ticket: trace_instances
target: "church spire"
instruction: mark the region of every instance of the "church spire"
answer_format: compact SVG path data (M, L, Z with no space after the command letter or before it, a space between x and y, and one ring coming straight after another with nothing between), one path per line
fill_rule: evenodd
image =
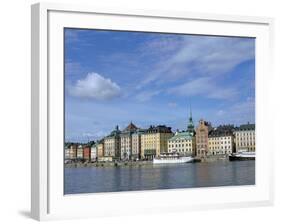
M190 113L189 117L188 121L189 120L187 128L187 131L191 133L194 133L194 126L192 116L192 112L191 105L188 107L190 107L189 110L190 108Z
M190 115L189 119L193 120L192 119L192 114L191 105L189 106L190 108Z

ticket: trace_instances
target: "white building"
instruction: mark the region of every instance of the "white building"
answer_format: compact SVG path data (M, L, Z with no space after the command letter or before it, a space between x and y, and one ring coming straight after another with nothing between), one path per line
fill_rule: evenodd
M236 130L234 131L235 139L236 152L243 151L255 151L255 124L251 124L247 123L249 124L240 125L240 127L236 128Z
M223 125L225 126L220 126L216 128L215 128L209 132L208 141L208 155L224 155L228 154L228 155L234 152L234 137L233 133L234 127L233 125Z
M132 147L132 137L133 133L137 131L138 129L132 122L121 132L120 137L120 146L121 156L120 154L121 159L132 159L133 152Z
M145 132L143 131L145 130L139 129L137 131L132 134L132 158L135 159L140 159L141 155L141 134Z
M98 156L98 144L93 144L91 147L91 161L96 161Z
M64 150L65 154L64 160L65 158L65 160L69 160L71 158L70 155L70 146L68 145L65 146L65 152Z
M188 156L194 156L196 151L195 146L196 148L196 143L195 136L188 132L182 131L184 132L176 132L174 136L168 140L168 152L171 153L175 152L181 155Z
M190 109L189 123L188 121L187 130L185 131L179 132L177 131L173 137L168 140L168 152L171 153L177 153L181 155L188 156L195 156L196 152L196 141L194 127L191 110Z
M81 145L78 145L77 152L77 159L80 160L78 159L83 159L83 145L79 144Z

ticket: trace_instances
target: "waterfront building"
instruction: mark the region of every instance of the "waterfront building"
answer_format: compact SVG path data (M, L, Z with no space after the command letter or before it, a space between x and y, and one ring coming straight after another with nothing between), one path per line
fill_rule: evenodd
M138 129L132 122L121 132L120 137L120 143L121 159L128 159L126 160L132 159L132 153L133 155L132 146L132 134L138 130Z
M97 158L98 144L96 143L92 145L91 148L91 161L97 161Z
M72 160L76 160L77 158L77 144L73 143L72 142L69 146L69 159Z
M91 149L91 161L98 161L98 158L100 158L104 156L104 146L103 139L98 141L94 144L92 144Z
M190 133L186 131L181 131L183 132L176 132L174 136L168 140L168 152L171 153L177 153L181 155L188 156L194 156L196 152L195 149L196 149L196 145L195 136L191 135Z
M104 139L102 139L98 141L97 144L97 157L100 158L98 157L103 157L104 155Z
M196 150L195 132L194 127L191 110L190 113L189 120L186 131L180 131L182 132L177 131L173 137L171 137L168 141L168 152L170 153L174 152L185 156L195 156Z
M208 141L208 150L207 155L223 155L227 154L230 155L233 151L234 153L234 133L233 135L234 126L232 125L223 125L213 129L209 132Z
M171 132L171 127L167 127L164 125L159 125L157 126L151 126L142 134L141 135L141 158L148 159L152 159L156 156L160 156L161 153L168 152L168 139L170 139L173 135L172 130Z
M207 155L208 149L208 135L210 131L212 128L210 123L201 119L200 118L198 127L196 129L196 155L200 157L203 157Z
M77 148L77 159L79 160L83 160L83 145L81 144L79 144Z
M69 160L70 158L70 145L69 144L65 144L64 154L65 152L64 158L65 160Z
M141 136L145 131L145 129L139 129L133 133L132 136L132 159L140 159L141 157Z
M255 124L253 124L247 123L249 124L245 124L241 125L235 129L234 133L235 137L235 144L236 150L237 152L242 151L254 152L255 150Z
M120 148L120 135L121 133L119 129L118 124L115 129L110 134L104 138L104 156L108 156L113 157L116 159L120 159L120 153L121 155Z
M87 145L84 145L83 148L83 159L86 161L90 161L91 159L91 147L88 143Z

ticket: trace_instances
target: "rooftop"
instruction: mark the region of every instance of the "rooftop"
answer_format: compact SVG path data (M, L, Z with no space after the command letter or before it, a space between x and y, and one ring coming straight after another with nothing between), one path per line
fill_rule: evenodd
M237 131L242 131L255 130L255 124L253 124L247 123L249 124L244 124L239 126L239 127L236 128Z
M151 126L144 132L147 133L172 133L171 128L172 127L168 127L164 125L159 125L157 126Z
M131 122L130 123L123 131L135 131L139 128Z
M122 132L119 130L119 126L117 125L113 131L106 137L104 138L108 138L117 136Z
M194 137L193 136L191 132L187 132L183 131L184 132L176 132L174 136L173 137L169 139L169 141L182 140L190 140Z
M234 125L221 125L217 127L212 129L209 133L209 137L215 137L226 136L233 135L233 131L235 130Z

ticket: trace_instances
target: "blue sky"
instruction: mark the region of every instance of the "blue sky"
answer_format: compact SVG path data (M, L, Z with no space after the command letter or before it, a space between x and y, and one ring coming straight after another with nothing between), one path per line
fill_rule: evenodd
M173 128L173 130L186 128L190 104L192 108L193 118L196 126L200 117L210 122L215 126L221 124L231 124L238 125L243 123L255 121L255 40L250 38L184 35L135 32L108 31L73 29L65 29L65 136L67 141L85 141L98 139L106 135L118 124L122 130L131 121L140 127L145 128L151 125L164 124Z

